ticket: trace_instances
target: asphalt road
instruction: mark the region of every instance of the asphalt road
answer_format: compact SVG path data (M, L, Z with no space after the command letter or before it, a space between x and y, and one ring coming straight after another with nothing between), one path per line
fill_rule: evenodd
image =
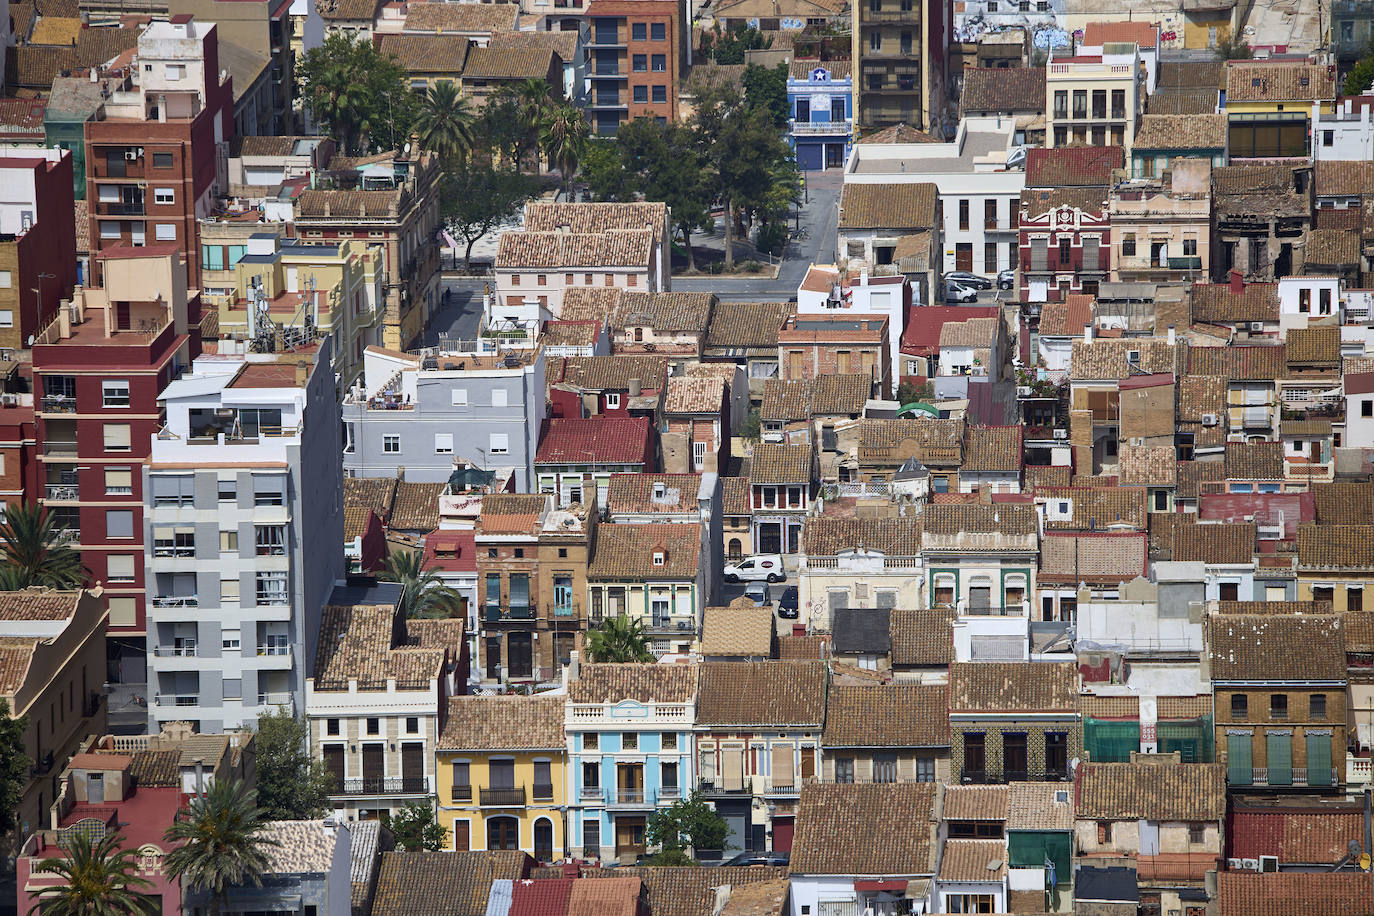
M482 277L453 276L441 278L441 288L449 294L449 302L431 315L426 327L423 346L436 346L440 337L470 340L476 337L482 309L482 292L489 279Z

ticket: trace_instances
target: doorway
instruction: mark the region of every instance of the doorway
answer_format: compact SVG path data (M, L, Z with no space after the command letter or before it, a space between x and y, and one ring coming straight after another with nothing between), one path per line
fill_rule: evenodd
M363 744L362 753L362 763L364 791L370 794L378 794L384 790L384 745L379 743Z
M487 849L492 850L513 850L519 848L519 823L517 818L505 816L488 818L487 827L488 836Z
M955 250L955 269L959 271L970 272L973 270L973 247L972 243L957 243Z
M790 853L795 831L795 817L775 817L773 821L773 851Z
M632 861L646 852L645 843L645 817L616 817L615 822L616 854L619 859Z
M767 522L759 524L758 535L758 553L773 554L782 553L782 540L781 523L775 522Z

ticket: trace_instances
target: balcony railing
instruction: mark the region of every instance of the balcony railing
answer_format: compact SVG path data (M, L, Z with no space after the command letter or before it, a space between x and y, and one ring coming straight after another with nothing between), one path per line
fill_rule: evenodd
M681 794L680 787L676 785L664 785L659 788L657 796L661 799L674 799L679 798Z
M505 788L481 788L479 792L480 804L483 806L518 807L525 805L525 791L523 787L509 787Z
M487 605L484 610L484 618L486 622L498 622L504 620L533 620L537 615L536 606L532 604L525 606L519 606L503 607Z
M154 596L152 599L153 606L157 608L193 608L198 607L198 596L193 595L189 596Z
M156 646L154 652L155 656L160 657L197 657L198 653L197 647L194 643L189 645L171 646Z
M613 791L607 790L607 805L645 805L650 803L646 791L642 788L617 788Z
M41 398L40 404L41 412L50 413L76 413L76 398L63 395L49 395Z
M51 440L45 439L43 443L43 454L46 456L55 456L74 457L78 455L78 443L75 441L69 441Z
M153 697L155 705L167 707L191 707L199 705L199 696L195 694L188 695L184 694L175 695L173 694L157 694Z
M579 793L580 800L585 801L599 801L604 800L604 793L601 787L597 786L582 786Z
M334 794L350 796L403 795L429 794L429 778L424 776L395 776L393 777L366 777L345 779L340 791L338 786Z
M50 501L74 501L79 499L79 486L70 484L46 484L46 499Z
M552 801L554 792L552 784L534 784L531 791L531 796L534 801Z
M154 558L194 558L196 554L195 546L155 546L153 552Z
M260 645L257 650L257 656L286 656L290 655L290 649L289 645Z
M258 705L263 706L288 706L292 705L292 695L288 692L265 692L258 694Z
M96 207L99 215L110 216L143 216L147 213L144 201L96 201Z
M853 123L851 119L823 121L803 121L794 119L789 122L792 135L817 135L848 134L852 132Z
M470 785L453 785L451 788L450 798L453 803L462 803L471 802L472 798L472 786Z

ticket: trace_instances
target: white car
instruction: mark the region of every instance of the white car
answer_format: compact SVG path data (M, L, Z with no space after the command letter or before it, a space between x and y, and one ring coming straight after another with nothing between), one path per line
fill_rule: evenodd
M726 564L723 570L724 579L728 582L753 581L780 582L787 578L780 554L767 554L747 557L736 563Z

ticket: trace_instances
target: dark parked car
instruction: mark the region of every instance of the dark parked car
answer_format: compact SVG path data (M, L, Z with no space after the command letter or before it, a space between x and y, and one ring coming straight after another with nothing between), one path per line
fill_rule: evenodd
M799 595L797 586L787 586L782 592L778 604L778 616L787 619L799 619Z
M787 866L789 862L789 854L785 852L742 852L720 864L724 866Z
M946 282L952 281L981 290L987 290L992 289L994 282L985 277L968 271L954 271L943 274Z
M998 272L998 288L1004 290L1009 290L1014 287L1016 280L1016 274L1014 269L1006 269Z

